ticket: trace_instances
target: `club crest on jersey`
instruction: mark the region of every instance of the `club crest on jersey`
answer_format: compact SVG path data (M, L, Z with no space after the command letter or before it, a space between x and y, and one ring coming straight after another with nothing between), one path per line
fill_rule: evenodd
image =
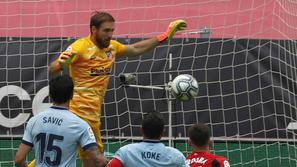
M112 60L112 52L110 51L105 52L106 56L110 59L108 60Z

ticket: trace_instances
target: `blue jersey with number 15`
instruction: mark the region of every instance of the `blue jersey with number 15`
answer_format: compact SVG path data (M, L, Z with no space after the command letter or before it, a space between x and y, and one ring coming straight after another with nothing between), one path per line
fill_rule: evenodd
M80 146L85 149L96 144L95 138L91 129L88 124L81 119L77 116L69 111L65 108L53 106L52 107L43 112L31 118L28 123L22 140L22 143L30 146L35 148L36 167L48 167L52 166L71 167L76 167L76 155L77 147Z

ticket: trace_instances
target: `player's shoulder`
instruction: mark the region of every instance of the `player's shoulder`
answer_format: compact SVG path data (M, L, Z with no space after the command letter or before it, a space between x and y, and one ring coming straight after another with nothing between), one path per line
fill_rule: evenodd
M209 153L211 152L200 152L200 155L199 152L198 155L201 156L201 155L209 159L225 160L228 158L225 157L220 155ZM197 154L196 152L194 152L191 154L195 156L195 154Z
M226 159L225 157L214 154L207 152L193 152L189 154L188 153L187 159L189 159L199 157L203 157L203 158L211 160L212 159L216 159L220 160L222 159Z
M135 148L137 148L139 145L139 143L130 143L132 144L128 144L121 147L122 150L129 150Z
M87 37L79 38L72 43L70 47L76 47L74 48L83 47L81 48L87 47L93 45L91 41L90 42L90 37L89 36Z
M189 153L186 157L186 159L190 159L194 157L195 156L194 152Z
M72 125L72 129L74 129L80 132L83 132L87 130L90 130L90 127L88 123L86 122L81 118L70 111L67 111L64 116L64 119L67 123Z
M181 153L178 149L168 146L164 147L169 151L177 153Z
M56 107L51 107L48 111L47 109L45 113L44 111L44 116L50 115L48 116L53 116L53 114L56 114L56 116L60 117L67 121L68 122L69 122L82 125L87 126L88 126L88 124L78 116L70 111L68 110L70 109L63 109ZM56 113L53 113L54 112Z
M35 115L29 119L28 123L27 121L27 126L31 124L32 128L36 122L38 125L38 121L41 121L43 117L47 116L48 115L52 115L52 112L51 114L50 109L47 109L41 112L36 115Z
M88 124L81 118L75 114L68 110L66 113L67 119L74 121L85 126L88 126Z
M32 125L38 120L39 120L41 114L39 114L37 115L32 117L28 120L27 125L28 126L29 124L33 124Z
M76 41L75 42L79 43L83 43L88 42L90 37L88 36L86 37L84 37L76 39Z
M226 157L214 154L210 154L214 157L213 158L221 161L228 160Z
M127 153L129 152L134 153L142 149L143 148L145 147L140 143L130 143L132 144L128 144L123 146L118 150L121 152Z
M178 156L184 157L183 153L177 149L172 147L166 146L165 148L167 149L168 153Z
M223 167L230 167L230 164L227 158L226 157L214 154L210 154L212 155L212 159L214 159L218 161L219 163L223 165Z
M32 117L31 118L30 120L34 121L38 120L38 119L48 115L52 115L53 113L51 111L51 107L47 109L46 109L43 111Z
M121 43L115 40L110 40L110 43L114 45L116 45L121 44Z
M110 47L113 48L119 48L117 47L121 46L125 45L115 40L111 40L110 43Z

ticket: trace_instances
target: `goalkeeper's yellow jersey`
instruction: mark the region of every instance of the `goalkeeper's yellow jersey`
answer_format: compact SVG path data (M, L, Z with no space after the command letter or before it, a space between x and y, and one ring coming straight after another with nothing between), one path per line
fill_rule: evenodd
M101 107L108 84L113 64L117 55L123 53L125 49L125 45L113 40L111 40L109 47L104 49L99 49L91 40L89 35L89 37L78 39L66 49L76 53L69 64L69 73L73 80L74 84L74 93L73 98L70 102L70 110L76 114L84 119L95 121L100 121Z

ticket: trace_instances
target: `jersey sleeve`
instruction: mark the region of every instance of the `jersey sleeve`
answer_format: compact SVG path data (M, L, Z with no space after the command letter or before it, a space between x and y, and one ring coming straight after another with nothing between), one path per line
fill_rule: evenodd
M126 158L125 154L128 152L125 151L127 146L123 146L125 147L121 147L115 154L114 158L118 159L125 167L125 163L126 159L125 156Z
M35 120L34 117L29 120L25 129L25 131L21 142L24 144L28 145L28 146L32 147L34 146L33 143L33 137L32 133L33 125L35 121L33 120Z
M82 133L79 141L80 145L84 150L88 149L88 148L93 146L97 146L94 134L90 126L85 123L84 124L84 130L83 128Z
M124 166L121 161L116 158L114 158L108 163L107 167L124 167Z
M79 57L79 56L83 54L83 49L84 45L83 47L84 44L82 39L78 39L69 46L67 48L65 51L68 51L76 54L72 56L74 57L71 59L71 63L73 63L77 61Z
M114 40L112 41L114 46L116 50L116 55L120 55L124 53L125 51L125 47L127 47L123 44L117 41Z

